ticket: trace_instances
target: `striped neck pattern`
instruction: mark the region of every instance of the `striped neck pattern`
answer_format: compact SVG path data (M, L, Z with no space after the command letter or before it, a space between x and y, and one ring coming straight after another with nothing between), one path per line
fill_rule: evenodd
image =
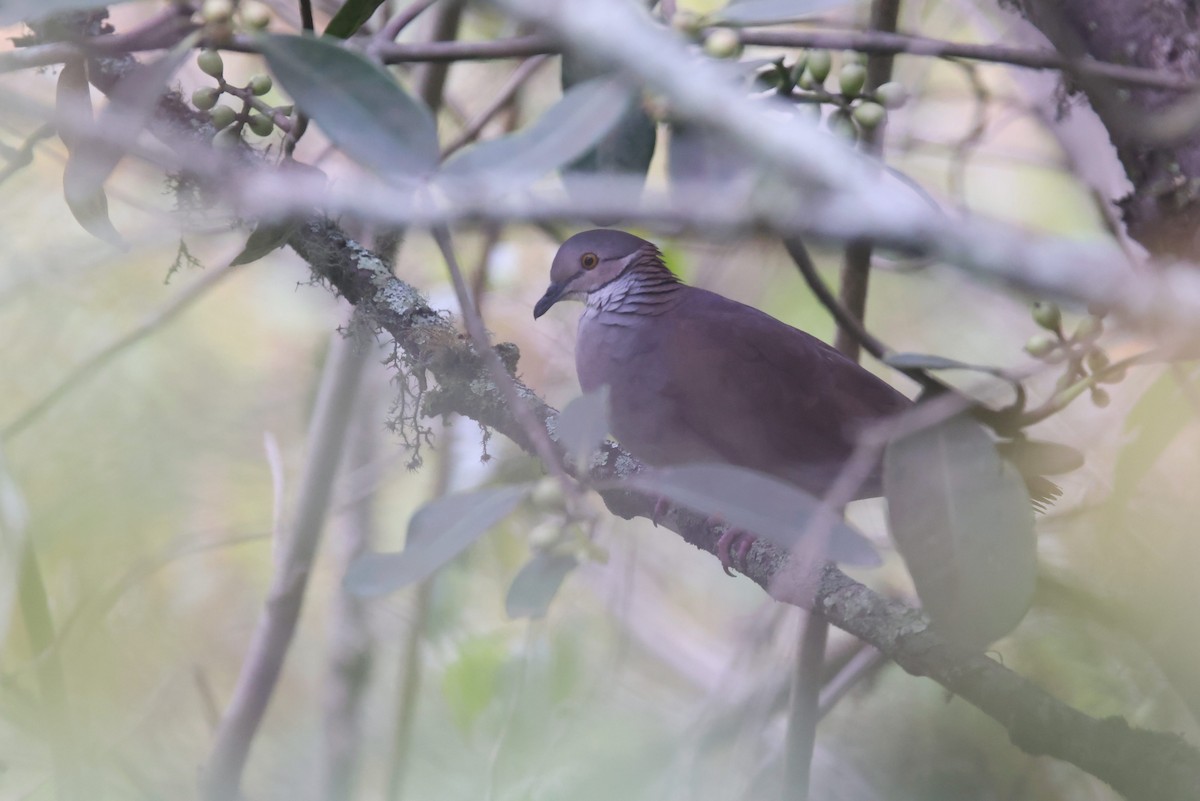
M621 317L629 317L660 314L672 308L678 302L680 289L684 286L674 274L666 267L657 248L647 244L637 254L620 276L587 295L585 317L604 317L606 322L622 323Z

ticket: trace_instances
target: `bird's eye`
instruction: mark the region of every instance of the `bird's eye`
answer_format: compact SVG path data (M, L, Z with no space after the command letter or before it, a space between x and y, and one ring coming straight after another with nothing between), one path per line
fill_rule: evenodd
M580 262L582 267L586 270L590 270L598 266L599 260L596 254L590 252L584 254L581 258Z

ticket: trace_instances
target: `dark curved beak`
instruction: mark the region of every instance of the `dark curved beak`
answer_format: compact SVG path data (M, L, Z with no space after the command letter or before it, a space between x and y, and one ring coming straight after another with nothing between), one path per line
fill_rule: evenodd
M551 283L542 297L536 304L533 311L533 316L535 320L541 316L562 298L566 288L566 284Z

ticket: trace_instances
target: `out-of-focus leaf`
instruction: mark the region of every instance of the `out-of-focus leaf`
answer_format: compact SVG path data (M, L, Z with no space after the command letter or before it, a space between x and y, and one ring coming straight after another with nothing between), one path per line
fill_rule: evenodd
M192 34L156 61L133 69L116 84L109 96L110 102L88 133L83 130L91 116L85 80L80 88L78 74L72 71L69 88L64 88L64 79L60 78L59 93L59 128L71 155L64 171L64 191L67 202L76 218L89 232L118 246L125 244L109 220L104 184L124 154L126 143L134 142L151 117L166 86L188 57L199 34ZM64 108L64 97L72 98Z
M908 567L926 612L943 633L969 647L983 647L1008 633L1019 623L1032 601L1036 571L1036 542L1030 498L1016 469L1001 458L984 428L970 418L961 415L892 442L884 454L884 482L891 533Z
M402 88L387 71L362 55L345 48L336 39L286 35L267 35L257 40L272 72L302 111L318 124L329 138L350 157L371 170L395 178L420 178L431 173L438 160L436 125L428 108Z
M1179 384L1179 376L1167 369L1155 380L1134 405L1125 421L1125 430L1131 439L1120 451L1115 465L1112 501L1125 504L1168 446L1188 423L1196 419L1196 411Z
M705 515L719 518L730 525L765 539L781 548L791 548L805 531L811 517L820 509L829 518L830 535L827 544L827 558L850 565L875 566L881 563L878 555L866 537L827 511L815 497L774 477L736 466L723 464L694 464L644 471L619 482L617 488L633 489L661 497Z
M538 552L521 569L513 579L506 596L505 606L507 615L512 619L525 618L538 619L544 616L549 606L565 579L578 563L573 556L567 555Z
M575 86L534 122L513 134L482 142L459 151L444 164L439 174L446 186L452 188L456 185L472 187L484 180L502 182L505 187L517 189L557 169L591 148L612 130L625 112L631 91L614 80L597 79Z
M357 32L371 17L379 7L383 4L384 0L345 0L324 30L324 35L345 39Z
M482 636L469 639L462 643L456 659L447 666L442 677L442 691L456 723L464 730L469 730L473 723L495 698L500 672L507 660L507 650L502 639L496 636Z
M367 552L351 563L344 580L345 588L359 596L375 596L395 591L409 584L422 580L447 563L514 510L531 489L530 484L519 484L445 496L425 505L415 513L409 523L405 549L398 553Z
M609 434L608 411L609 389L605 386L594 392L585 394L573 400L563 409L558 418L557 433L560 442L569 457L580 470L585 469L589 460Z
M27 544L27 530L29 522L29 509L23 493L14 480L7 467L4 454L0 451L0 644L5 643L19 584L18 573Z
M58 133L68 152L68 158L64 170L64 198L72 214L84 229L98 238L120 247L126 244L109 219L107 198L102 185L95 185L87 162L91 157L86 146L88 139L83 129L94 127L92 108L85 63L81 58L65 63L57 82L55 120Z
M254 262L284 245L292 233L296 230L298 223L294 219L282 222L260 223L250 235L244 248L230 263L235 266Z
M645 112L637 94L630 93L625 100L625 109L610 131L591 148L564 166L562 170L562 177L568 193L573 195L589 191L588 187L581 187L576 179L580 176L620 176L627 179L637 178L644 182L654 153L657 139L657 123ZM588 63L564 53L561 69L561 80L564 91L603 75ZM633 186L629 180L614 185Z
M996 443L996 447L1001 456L1012 463L1023 476L1039 476L1058 475L1074 471L1084 464L1083 454L1075 448L1058 443L1034 440L1022 439Z
M116 2L98 3L94 0L3 0L0 4L0 26L6 26L18 22L29 20L38 20L60 12L97 9L120 4Z
M688 186L702 183L713 186L726 185L750 173L750 167L739 149L718 133L701 127L680 122L673 122L670 127L670 136L667 157L667 173L673 189L680 187L685 193Z
M885 357L883 361L890 366L900 370L907 369L942 370L956 369L971 370L989 369L948 358L935 355L914 353L895 353Z
M733 0L726 7L717 12L716 21L741 26L756 25L785 22L801 19L810 15L850 4L847 0Z

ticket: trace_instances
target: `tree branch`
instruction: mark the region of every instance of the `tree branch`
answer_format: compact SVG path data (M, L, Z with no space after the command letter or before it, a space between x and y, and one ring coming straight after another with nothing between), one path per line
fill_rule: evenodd
M821 572L813 594L812 582L797 571L797 561L759 540L750 551L746 574L780 602L803 606L807 600L833 624L870 643L915 676L927 676L981 709L1004 726L1015 744L1028 753L1055 757L1072 763L1103 780L1132 801L1194 801L1195 787L1200 786L1200 754L1178 736L1132 728L1121 718L1095 719L1065 704L984 654L962 649L939 636L921 612L882 597L830 565ZM350 240L330 221L312 221L297 231L290 243L318 274L397 341L439 384L427 394L427 414L461 414L498 430L532 453L523 429L511 415L482 358L443 315L436 314L412 287L392 276L385 263ZM686 509L671 507L657 517L659 524L679 533L688 543L715 555L715 543L721 529ZM657 499L621 490L601 493L612 512L620 516L654 518ZM641 469L639 463L620 449L609 444L602 463L585 478L596 483L615 480ZM553 429L554 410L518 380L517 390L549 429ZM515 369L516 349L498 345L511 371Z

